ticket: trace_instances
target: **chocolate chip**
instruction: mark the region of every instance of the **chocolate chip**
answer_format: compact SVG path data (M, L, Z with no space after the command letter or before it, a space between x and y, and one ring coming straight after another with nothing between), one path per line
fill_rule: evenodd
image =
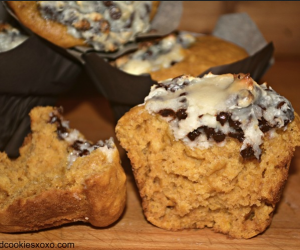
M289 120L284 120L284 126L287 126L288 124L288 123L292 122Z
M84 143L82 141L78 140L77 140L71 145L75 150L80 151L81 151L81 145Z
M216 120L220 122L222 126L228 121L229 115L229 114L225 112L221 112L217 115Z
M221 142L225 140L226 135L219 131L216 132L216 130L212 135L213 139L217 142Z
M184 92L179 95L179 96L183 96L187 95L187 92Z
M169 109L165 109L161 110L158 112L161 116L166 117L171 116L175 118L176 116L175 112L173 111L175 110Z
M272 127L272 125L268 123L268 121L263 118L265 117L261 117L259 121L258 119L259 125L259 127L262 132L265 133L274 127L273 125Z
M279 109L287 102L281 101L283 102L278 103L277 107L275 108Z
M205 133L207 137L207 139L210 139L214 132L214 128L210 128L206 126L202 126L202 128L203 128Z
M240 127L241 123L240 122L236 120L237 121L233 120L232 119L230 114L228 118L229 126L237 130L241 128Z
M180 120L186 119L188 115L186 112L187 109L179 109L176 113L176 117Z
M189 133L188 133L187 137L192 141L194 141L201 133L201 128L200 127L198 128L193 131Z
M238 142L243 142L245 138L244 135L243 131L240 129L241 130L236 130L236 132L229 132L228 135L229 136L238 140L240 141Z
M266 109L266 107L261 106L263 105L258 105L264 112Z
M113 5L109 7L109 9L110 17L115 20L121 19L119 18L123 15L122 14L121 10L117 7Z
M85 149L79 153L79 156L89 155L90 154L89 150Z
M245 149L241 150L241 153L240 151L241 156L245 159L250 159L255 158L254 151L252 147L248 145Z

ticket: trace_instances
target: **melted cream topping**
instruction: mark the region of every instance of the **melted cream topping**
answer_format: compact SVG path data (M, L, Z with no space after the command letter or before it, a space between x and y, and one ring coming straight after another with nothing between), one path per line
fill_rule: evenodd
M195 38L188 34L181 33L177 36L173 35L175 34L170 35L159 41L149 46L144 46L135 52L126 57L120 59L116 61L116 66L121 70L127 73L135 75L139 75L145 73L153 72L159 70L163 68L168 68L184 59L183 48L187 48L195 42Z
M150 27L150 14L152 5L152 1L38 1L39 10L44 18L56 21L68 27L68 33L77 38L85 39L88 44L94 47L94 49L101 51L113 51L121 48L123 44L132 41L134 41L137 34L147 32Z
M218 75L214 75L210 73L206 75L202 78L187 76L186 75L164 81L153 86L150 93L145 99L146 108L151 114L160 113L168 122L176 140L181 140L191 147L208 148L216 142L212 139L219 140L220 147L224 144L222 139L217 139L225 135L239 135L242 139L241 155L253 154L258 159L260 159L261 153L260 145L263 143L264 132L271 131L275 128L285 127L290 122L294 119L294 111L289 101L285 98L279 95L273 90L265 84L259 85L248 75L241 74L237 75L230 74ZM221 119L223 116L223 123Z
M69 121L62 120L61 116L59 115L59 111L56 111L49 114L50 119L50 123L57 123L58 127L57 131L59 138L66 141L73 150L69 153L68 160L68 169L75 162L78 157L83 157L90 154L95 150L100 150L107 156L107 160L110 164L113 160L113 155L116 149L113 138L112 137L105 141L99 140L95 145L86 140L80 135L79 131L75 129L71 129L69 126Z
M4 52L12 49L16 47L25 41L28 37L22 34L21 34L19 30L7 24L1 25L0 23L0 52Z

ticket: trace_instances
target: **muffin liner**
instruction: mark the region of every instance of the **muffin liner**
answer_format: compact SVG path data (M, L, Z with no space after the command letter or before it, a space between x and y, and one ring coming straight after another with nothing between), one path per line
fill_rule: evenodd
M273 57L274 48L273 43L267 43L251 18L246 13L230 14L221 16L212 34L217 37L234 43L236 38L239 45L249 52L249 57L231 64L223 65L208 69L204 72L199 72L199 77L207 73L211 72L215 74L234 73L249 73L254 80L258 81L268 69L274 61ZM85 69L97 88L110 102L115 115L116 121L133 106L143 103L145 97L149 94L151 86L156 82L150 78L150 74L145 74L137 76L128 74L110 65L107 59L99 54L95 53L86 53L82 55L85 64Z
M0 151L5 151L9 157L17 157L19 148L22 144L24 138L30 130L30 120L28 114L33 107L40 106L54 105L56 101L57 96L70 90L75 82L76 77L82 71L82 66L68 53L64 50L46 41L35 35L27 33L28 39L18 46L10 50L0 53L0 73L1 77L0 90L0 118L2 122L0 124ZM0 20L10 23L16 27L7 12L4 6L0 3ZM26 34L20 25L18 28Z

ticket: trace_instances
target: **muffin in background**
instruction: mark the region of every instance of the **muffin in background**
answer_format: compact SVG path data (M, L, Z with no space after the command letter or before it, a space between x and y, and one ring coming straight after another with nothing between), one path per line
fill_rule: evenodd
M87 2L83 1L8 1L8 5L23 24L37 34L51 42L63 48L70 48L76 46L90 46L96 50L108 52L115 51L121 48L124 44L134 41L137 35L141 33L147 33L150 29L150 22L153 18L159 5L159 1L136 1L128 2L98 1L91 1Z
M140 48L134 52L121 57L111 63L114 66L127 73L135 75L140 75L145 73L149 73L154 81L159 81L183 74L197 76L209 68L221 65L228 64L241 60L249 56L247 52L242 48L234 44L213 36L197 36L184 32L177 32L158 40L145 42L140 44Z

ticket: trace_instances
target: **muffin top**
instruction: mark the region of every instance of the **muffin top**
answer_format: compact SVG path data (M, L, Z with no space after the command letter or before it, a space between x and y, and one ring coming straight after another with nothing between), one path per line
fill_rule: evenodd
M119 49L122 45L135 39L137 34L149 31L150 27L150 18L152 6L152 1L66 1L37 1L38 9L42 17L47 20L51 20L67 26L68 33L77 38L83 39L96 50L103 51L113 51Z
M191 46L195 41L195 37L187 33L181 33L175 34L171 34L163 38L158 40L145 42L140 44L138 50L128 55L122 57L116 60L115 65L117 67L121 70L127 73L135 75L140 75L140 74L153 72L159 70L163 68L168 68L181 61L185 58L185 54L183 50Z
M169 122L172 131L176 140L180 140L192 147L207 148L217 142L221 147L226 140L226 136L232 137L242 142L240 153L243 158L255 158L260 160L262 152L260 146L263 142L264 133L268 133L271 137L276 134L276 128L285 128L294 118L294 111L290 102L285 98L277 93L265 83L259 86L248 74L233 74L215 75L210 73L201 78L184 75L163 81L152 86L150 94L145 99L146 109L151 113L158 114Z

